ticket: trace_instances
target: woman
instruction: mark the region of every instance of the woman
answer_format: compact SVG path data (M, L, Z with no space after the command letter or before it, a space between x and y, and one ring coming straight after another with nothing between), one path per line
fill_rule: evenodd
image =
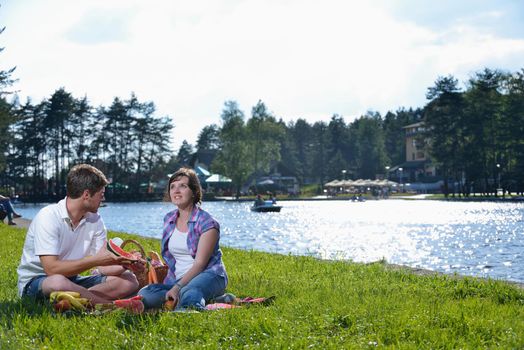
M144 287L139 293L143 298L143 302L146 309L162 307L165 301L174 300L177 309L193 308L198 309L204 309L206 301L223 294L227 285L227 275L222 259L222 253L219 247L220 229L218 222L213 219L210 214L200 208L202 193L201 187L196 173L192 169L181 168L170 177L164 200L169 200L178 208L164 215L164 227L161 245L161 253L169 268L168 273L162 284L154 284Z

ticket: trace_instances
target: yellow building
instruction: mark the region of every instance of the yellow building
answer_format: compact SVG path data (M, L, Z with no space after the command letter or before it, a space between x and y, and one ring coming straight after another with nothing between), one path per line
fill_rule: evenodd
M406 156L405 163L402 165L406 180L413 182L419 181L424 178L433 177L437 175L435 166L433 165L429 156L427 148L428 140L422 136L425 130L424 122L419 122L417 123L411 124L404 127L405 133L405 144Z
M437 170L432 162L427 149L428 141L423 135L425 130L424 122L419 122L403 127L405 134L405 149L406 155L405 162L389 169L389 178L402 184L402 188L408 190L413 190L422 192L433 191L438 191L440 187L440 178L438 177Z
M406 158L406 162L422 161L426 161L428 158L426 154L425 145L425 141L420 140L420 134L425 131L423 122L420 122L403 127L405 131L405 140Z

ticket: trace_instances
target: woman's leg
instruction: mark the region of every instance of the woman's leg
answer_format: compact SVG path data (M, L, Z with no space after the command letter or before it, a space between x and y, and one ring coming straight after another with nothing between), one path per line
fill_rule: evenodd
M8 221L10 224L13 223L13 216L16 217L20 217L20 215L15 212L9 199L4 199L6 200L2 200L1 203L7 213Z
M187 285L183 287L180 293L177 309L181 309L190 307L198 309L204 309L207 301L215 297L223 294L226 286L224 277L218 275L213 272L202 272L191 280Z
M142 296L142 301L144 304L145 309L154 309L152 308L158 309L162 308L166 299L166 294L174 285L158 284L151 284L146 286L139 290L138 295Z

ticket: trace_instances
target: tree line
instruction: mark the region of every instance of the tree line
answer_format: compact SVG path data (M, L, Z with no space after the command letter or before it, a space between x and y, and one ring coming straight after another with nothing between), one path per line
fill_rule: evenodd
M428 103L424 108L423 118L426 126L425 136L430 153L434 161L438 165L444 181L444 193L455 192L468 196L472 191L487 194L496 194L496 188L502 188L503 192L514 191L522 194L524 190L524 69L513 73L502 72L498 70L485 69L476 74L467 81L465 90L461 90L457 79L452 76L438 78L433 86L428 89L427 94Z
M65 177L72 165L79 163L90 163L101 169L112 182L108 189L108 197L114 198L127 192L140 193L142 186L164 175L164 167L170 155L170 134L173 127L171 118L155 116L155 105L151 102L140 102L133 93L127 101L115 97L110 106L100 106L95 108L90 105L86 97L78 99L74 97L63 88L59 88L47 99L34 105L31 101L21 104L15 100L10 107L10 116L11 122L7 130L7 147L3 154L5 158L3 179L7 184L15 183L17 191L32 197L63 197L65 193Z
M502 188L504 193L511 191L522 193L524 187L524 69L513 73L489 69L477 72L464 84L465 88L461 90L458 80L452 76L440 77L427 90L427 103L423 108L411 109L401 108L395 112L388 112L383 118L378 112L370 112L347 124L340 115L333 115L329 122L320 121L310 124L303 118L286 124L272 114L261 100L252 109L248 120L235 101L227 101L222 112L220 125L208 125L200 132L196 147L196 154L211 151L217 154L211 166L212 170L227 175L232 179L238 192L248 179L273 172L296 176L300 184L315 183L322 185L327 181L342 178L342 171L352 178L375 178L385 174L385 167L406 163L404 126L423 121L423 130L416 141L425 148L438 170L436 177L422 176L405 180L431 182L443 180L443 193L468 196L472 192L488 195L497 195L497 189ZM191 154L191 146L186 143L181 153Z
M319 121L311 123L302 118L286 123L272 114L261 100L252 108L250 117L246 118L244 113L235 101L226 101L222 112L220 125L214 124L204 127L198 136L194 154L215 154L210 170L231 177L237 193L247 183L254 183L261 176L273 173L296 177L301 185L315 183L321 186L327 181L342 178L343 174L353 178L374 178L385 173L385 165L404 163L405 157L405 147L402 127L421 119L421 110L401 109L396 112L389 112L383 119L378 112L369 112L350 123L346 123L341 115L333 115L329 122ZM191 153L192 147L185 142L177 159L182 160L185 154Z
M65 192L65 176L72 165L82 162L90 163L101 169L112 180L107 197L115 199L120 195L135 195L148 190L150 183L165 181L167 174L182 165L192 166L206 157L211 171L230 177L237 194L245 184L255 183L257 178L274 172L296 177L301 185L318 184L320 189L325 182L345 176L349 178L375 178L384 174L387 166L402 165L406 160L404 126L424 121L425 130L416 142L425 146L439 171L437 178L417 178L421 181L444 180L443 192L469 195L472 191L493 194L498 187L522 193L524 185L524 69L513 73L487 69L476 73L461 87L454 76L440 77L427 90L427 104L421 108L402 108L384 115L371 111L347 123L342 116L334 114L328 122L320 121L311 123L302 117L287 123L273 114L262 100L253 106L248 118L235 101L226 101L217 124L206 125L200 132L195 146L185 140L175 154L170 147L173 124L168 116L157 117L154 102L141 102L133 93L127 100L115 97L109 106L91 106L87 97L76 98L62 87L39 103L19 102L8 89L13 84L12 69L0 71L0 188L16 187L16 191L35 197L63 196Z

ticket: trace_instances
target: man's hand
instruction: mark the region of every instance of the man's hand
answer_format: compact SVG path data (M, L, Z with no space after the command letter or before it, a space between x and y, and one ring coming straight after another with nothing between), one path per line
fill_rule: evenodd
M140 258L138 261L129 262L125 262L121 265L128 269L136 273L139 273L145 271L147 264L146 260Z
M129 263L129 260L124 257L115 255L115 254L107 250L106 246L104 244L102 247L97 253L94 257L95 257L98 266L121 265L126 264L124 263Z

